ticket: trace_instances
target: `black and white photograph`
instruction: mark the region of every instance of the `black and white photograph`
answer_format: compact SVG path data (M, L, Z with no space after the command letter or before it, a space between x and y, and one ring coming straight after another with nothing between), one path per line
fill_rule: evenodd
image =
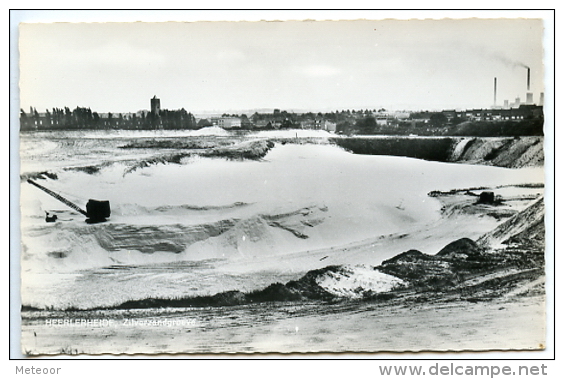
M502 12L499 17L483 17L470 11L451 17L429 16L423 10L384 18L371 11L363 18L279 18L274 11L258 20L206 20L145 22L23 22L18 25L19 91L16 134L19 141L19 249L20 285L21 353L24 357L53 356L261 353L375 353L543 351L547 348L547 295L553 251L547 241L553 192L547 186L547 134L552 134L553 91L547 89L547 21L531 12L530 18Z

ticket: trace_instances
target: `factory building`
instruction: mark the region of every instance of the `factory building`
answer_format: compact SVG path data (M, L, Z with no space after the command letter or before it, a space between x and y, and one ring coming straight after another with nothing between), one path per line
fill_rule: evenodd
M513 109L520 108L521 104L530 105L537 105L542 107L544 104L544 93L540 93L538 105L534 103L534 94L530 91L531 81L531 70L528 66L523 66L527 69L526 82L526 89L527 87L526 97L524 103L521 102L521 99L518 95L513 103L509 103L509 100L504 100L502 109ZM494 101L493 104L492 109L497 109L501 108L497 106L497 78L494 77L493 97Z

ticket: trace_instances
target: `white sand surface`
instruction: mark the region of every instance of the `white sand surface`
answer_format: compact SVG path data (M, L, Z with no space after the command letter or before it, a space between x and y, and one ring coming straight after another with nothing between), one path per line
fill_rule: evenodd
M309 270L332 264L377 265L383 260L413 248L433 254L449 242L462 237L477 238L500 223L494 218L463 215L445 219L440 212L441 202L426 195L432 190L542 182L542 169L512 169L431 162L399 157L353 155L332 145L277 145L260 161L238 161L193 157L180 164L156 164L125 174L128 162L114 162L94 174L62 169L57 150L45 143L44 148L54 161L26 159L58 174L58 180L41 180L42 184L79 204L85 204L89 198L110 200L112 208L110 221L100 224L85 224L83 216L66 210L64 205L24 181L21 186L22 208L22 299L24 304L54 307L109 305L116 302L151 296L172 297L213 293L234 289L256 289L273 282L296 278ZM66 146L73 146L75 156L96 154L85 148L81 140L71 143L65 139ZM44 222L44 210L59 210L59 222L51 224ZM110 158L116 148L97 142ZM115 265L123 266L115 282L115 272L103 269ZM186 269L184 262L201 262L198 269ZM176 278L169 282L160 275L165 271ZM53 284L48 287L41 285L46 281Z

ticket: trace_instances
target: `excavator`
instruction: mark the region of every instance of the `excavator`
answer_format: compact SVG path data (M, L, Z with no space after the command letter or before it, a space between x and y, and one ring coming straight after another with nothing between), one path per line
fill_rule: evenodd
M89 199L86 205L86 210L84 210L72 202L49 189L28 178L27 182L40 189L74 210L86 216L86 223L98 223L107 221L111 213L110 206L110 202L106 200L99 200ZM47 223L56 221L56 215L51 216L47 213L46 218Z

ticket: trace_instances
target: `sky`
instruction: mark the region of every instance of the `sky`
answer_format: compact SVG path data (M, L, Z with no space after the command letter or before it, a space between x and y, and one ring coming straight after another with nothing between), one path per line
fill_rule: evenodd
M232 113L256 109L278 109L292 111L326 111L346 109L432 110L482 108L493 106L494 100L493 81L497 77L497 105L526 98L527 65L531 70L531 91L536 102L544 90L543 45L543 20L537 17L518 18L502 13L496 18L473 18L473 12L457 14L458 19L448 18L424 19L430 14L420 13L419 19L381 19L378 13L367 13L367 20L299 21L103 22L73 23L62 14L54 23L26 22L19 25L19 69L20 107L27 111L31 105L41 112L56 107L88 107L97 112L133 112L150 108L150 98L157 95L163 109L184 109L193 113L211 112ZM102 16L88 20L103 21L113 19ZM236 15L244 20L245 12Z

